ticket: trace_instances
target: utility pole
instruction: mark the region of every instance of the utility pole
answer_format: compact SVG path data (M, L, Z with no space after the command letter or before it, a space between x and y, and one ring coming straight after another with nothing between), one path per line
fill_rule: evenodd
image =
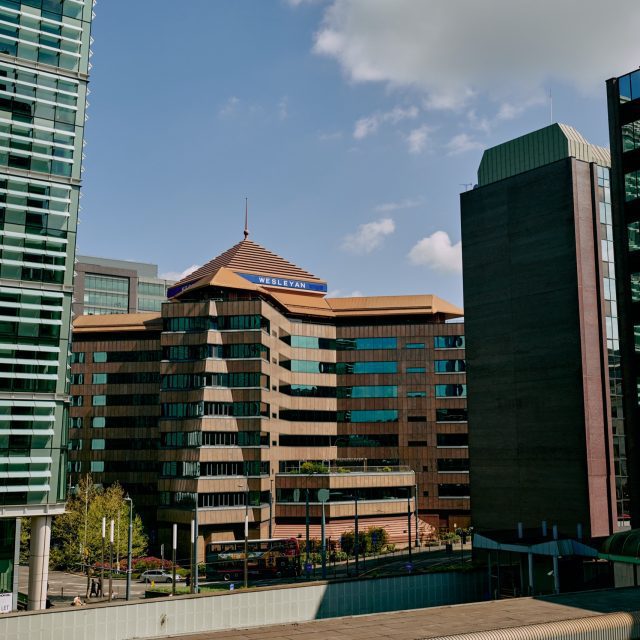
M174 523L173 526L172 554L173 575L172 586L172 595L176 596L175 595L176 589L176 564L177 542L177 524Z
M112 587L113 569L112 565L113 561L114 532L114 519L111 519L110 524L110 562L109 585L109 591L108 598L110 602L112 599Z
M126 586L126 600L129 601L130 597L131 587L132 565L132 552L133 530L133 502L130 496L128 494L124 500L129 502L129 519L128 542L127 567Z

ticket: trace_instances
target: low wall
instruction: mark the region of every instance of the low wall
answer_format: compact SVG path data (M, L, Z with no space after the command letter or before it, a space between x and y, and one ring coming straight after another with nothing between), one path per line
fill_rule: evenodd
M110 603L83 608L9 614L0 617L0 639L7 640L78 640L99 638L103 640L124 640L277 624L304 622L317 619L428 607L481 600L486 589L486 572L439 573L410 576L291 585L209 594L123 603Z

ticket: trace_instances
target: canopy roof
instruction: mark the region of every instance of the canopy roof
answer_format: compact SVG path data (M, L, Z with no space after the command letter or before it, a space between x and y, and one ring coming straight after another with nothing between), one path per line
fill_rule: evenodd
M633 564L640 564L640 529L631 529L616 533L608 537L604 542L602 546L602 551L599 555L603 558L614 561Z

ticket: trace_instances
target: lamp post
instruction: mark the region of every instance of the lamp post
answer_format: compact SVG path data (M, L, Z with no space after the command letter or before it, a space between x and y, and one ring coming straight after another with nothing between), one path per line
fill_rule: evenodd
M131 588L132 562L132 551L133 529L133 502L130 496L126 495L125 501L129 502L129 518L128 541L127 567L126 588L126 599L128 602L130 598Z
M248 540L249 518L249 495L248 480L245 491L245 508L244 531L244 588L247 589L248 587Z
M106 527L106 517L102 517L102 527L101 532L102 536L101 555L101 570L100 589L100 593L101 597L104 597L103 588L104 590L104 561L105 549Z
M193 570L194 564L194 557L195 535L195 523L193 519L191 521L191 541L190 558L191 572L190 589L190 593L194 594L194 574Z
M326 579L326 547L325 524L325 504L328 499L329 501L330 493L329 489L318 489L318 499L321 503L322 507L321 526L321 552L322 574L322 579Z
M411 487L407 487L407 515L408 529L407 533L408 537L408 546L409 564L412 560L412 546L411 523L412 516L411 507Z
M355 535L354 546L355 564L355 568L356 576L359 575L359 540L358 517L358 496L357 492L354 493L355 513Z
M305 544L305 570L309 563L310 545L310 516L309 493L309 489L307 485L306 489L305 514L306 543ZM308 482L308 476L307 478L307 484Z
M418 488L417 477L414 489L415 489L414 501L415 515L415 547L418 548L420 547L419 524L418 494Z
M112 566L113 558L114 533L114 519L111 519L110 524L110 561L109 559L110 564L109 583L109 591L108 598L110 602L112 599L112 588L113 570Z
M194 515L194 530L195 534L194 547L194 569L195 567L194 579L192 580L194 587L194 592L199 594L199 567L198 558L199 536L198 506L197 501L196 503Z
M176 585L176 564L177 542L177 524L174 523L173 526L172 554L173 575L172 584L172 595L176 596L175 595Z
M272 515L273 511L273 480L270 481L269 502L269 539L273 539L273 530L272 532L273 524L273 519Z

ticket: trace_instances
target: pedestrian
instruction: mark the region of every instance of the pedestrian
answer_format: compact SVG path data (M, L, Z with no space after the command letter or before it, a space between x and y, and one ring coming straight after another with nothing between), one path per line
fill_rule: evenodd
M89 597L97 597L98 595L97 583L95 579L91 581L90 592Z
M186 577L185 582L186 587L190 587L191 583L191 576L189 573Z
M73 601L72 606L82 606L85 604L80 598L77 594Z
M103 593L103 584L102 577L100 577L98 581L97 593L97 597L98 597L102 598L104 594Z

